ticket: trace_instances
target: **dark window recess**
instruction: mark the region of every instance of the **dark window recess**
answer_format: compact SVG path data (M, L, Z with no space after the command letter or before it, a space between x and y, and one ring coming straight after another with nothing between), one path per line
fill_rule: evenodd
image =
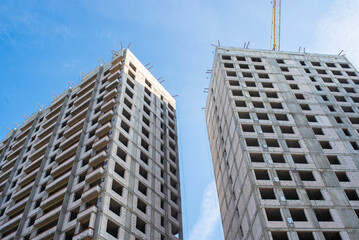
M230 80L229 83L230 86L240 86L239 81L234 80Z
M299 200L299 197L297 193L296 189L282 189L284 196L287 200Z
M308 163L306 158L305 155L299 154L293 154L292 157L294 163L299 164L306 164Z
M315 178L312 172L310 171L298 171L298 173L302 181L315 181Z
M294 132L293 127L289 126L280 126L280 128L283 134L294 134Z
M348 189L344 190L346 195L350 201L358 201L359 199L359 197L355 189Z
M320 189L305 189L308 196L309 200L324 200L324 198L322 194Z
M265 113L256 113L258 119L261 120L269 120L269 118L267 114Z
M292 179L291 175L290 174L289 170L276 170L277 175L279 179L280 180L287 181L291 181Z
M250 91L248 92L251 97L260 97L260 95L258 91Z
M243 132L255 132L253 125L242 125L242 128Z
M227 76L232 77L236 77L237 76L236 72L232 71L226 71Z
M121 166L121 165L116 162L115 164L115 168L114 170L117 174L123 178L125 177L125 168Z
M273 109L283 109L283 105L281 103L275 102L271 102L270 104Z
M141 218L137 217L136 222L136 228L140 231L145 234L146 232L146 224Z
M137 208L142 212L146 214L147 210L147 206L145 202L138 198L137 201Z
M226 55L222 55L222 59L225 60L231 60L231 57Z
M119 183L117 181L113 180L112 183L112 190L121 196L122 196L123 190L123 186Z
M234 65L231 63L224 63L224 67L227 68L234 68Z
M247 107L247 105L245 101L235 101L236 107Z
M289 209L291 216L294 222L295 221L307 221L306 214L305 216L304 209Z
M264 133L274 133L273 127L270 125L261 125L261 128Z
M297 232L297 233L299 240L315 240L313 236L313 233L311 232Z
M339 182L350 182L350 181L346 173L347 172L335 172L336 175Z
M271 156L271 160L272 158L273 163L285 163L285 160L283 154L270 154Z
M255 169L257 170L254 170L255 175L257 180L270 180L270 178L267 170L261 170Z
M138 185L138 189L142 194L147 195L147 187L141 182L139 182Z
M117 150L117 156L123 160L124 161L126 161L126 157L127 155L125 151L118 147Z
M239 90L232 90L232 95L236 97L237 96L243 96L243 92Z
M280 147L277 139L265 139L266 143L268 147Z
M295 94L295 97L299 100L304 100L305 99L303 94Z
M324 135L324 134L321 128L312 128L313 131L315 135Z
M259 58L255 58L253 57L251 58L252 62L261 62L263 61Z
M264 108L263 102L252 102L253 106L256 108Z
M301 148L300 144L298 140L285 140L288 147L291 148Z
M286 114L275 114L276 120L279 121L288 121L288 118Z
M260 153L250 153L250 156L251 162L264 162L264 159L262 154Z
M124 146L128 147L128 144L129 140L122 134L119 135L119 140Z
M259 189L260 193L262 199L276 199L276 197L273 189L271 188L261 188Z
M238 56L236 57L238 61L246 61L245 57L241 56Z
M268 221L281 221L283 220L281 215L279 207L278 209L274 208L266 208L265 210Z
M259 146L258 139L254 138L247 138L245 139L247 146Z
M330 164L335 165L339 165L341 164L338 158L338 156L334 155L328 155L326 156Z
M323 232L323 233L325 240L342 240L342 239L339 232Z
M308 104L302 104L299 106L303 109L301 110L311 110L311 109Z
M251 119L249 112L238 112L238 115L240 119Z
M353 141L350 142L354 150L359 150L359 146L357 142Z
M288 237L287 232L281 231L271 231L272 239L275 240L288 240Z
M249 66L246 64L239 64L239 67L242 69L249 69Z
M317 122L317 120L315 116L313 115L307 115L306 117L309 123L310 122Z
M269 83L263 82L262 83L263 88L274 88L273 83Z
M267 99L268 98L278 98L278 94L275 92L266 92Z
M116 214L116 215L120 216L121 212L121 205L116 201L111 198L110 201L109 210Z
M107 223L106 232L109 233L109 234L117 239L118 237L118 232L119 228L115 223L110 220L108 220Z
M318 221L333 221L333 219L330 213L329 209L313 209Z
M319 141L320 144L323 149L332 149L332 147L329 141Z

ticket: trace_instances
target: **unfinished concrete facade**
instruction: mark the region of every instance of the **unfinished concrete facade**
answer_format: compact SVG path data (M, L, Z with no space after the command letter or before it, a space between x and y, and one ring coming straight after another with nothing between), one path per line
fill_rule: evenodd
M343 56L265 51L223 47L216 50L206 107L206 120L224 231L225 239L312 240L359 239L359 112L359 75L351 63Z
M120 239L131 240L154 239L158 240L171 239L183 239L182 234L181 206L178 158L175 101L170 95L128 49L123 49L113 55L112 60L103 66L99 66L84 77L79 85L66 91L56 98L49 107L30 116L19 129L11 131L0 144L0 203L0 239L77 239Z

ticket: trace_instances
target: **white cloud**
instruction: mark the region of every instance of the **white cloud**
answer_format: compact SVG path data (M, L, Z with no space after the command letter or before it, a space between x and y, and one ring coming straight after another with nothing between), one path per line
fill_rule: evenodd
M343 50L351 62L358 67L359 65L359 17L358 11L359 7L359 0L335 0L329 10L318 23L316 34L316 41L313 48L323 53L331 53L336 54Z
M191 231L188 240L208 240L211 236L217 226L219 220L220 214L218 201L216 187L214 181L207 186L207 187L203 195L201 204L200 215L197 221L193 227Z

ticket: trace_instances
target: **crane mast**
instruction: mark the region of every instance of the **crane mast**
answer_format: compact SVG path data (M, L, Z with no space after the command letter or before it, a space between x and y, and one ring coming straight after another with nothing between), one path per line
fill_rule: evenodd
M281 11L281 0L273 0L272 5L273 3L272 18L271 38L271 49L274 51L280 51L280 31Z

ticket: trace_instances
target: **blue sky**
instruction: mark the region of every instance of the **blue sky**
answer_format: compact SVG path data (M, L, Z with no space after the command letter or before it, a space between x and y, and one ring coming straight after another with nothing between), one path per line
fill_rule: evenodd
M164 87L173 95L178 94L177 106L183 210L183 223L185 239L196 240L214 240L223 239L222 229L219 215L212 167L203 110L206 96L203 91L209 84L209 76L205 74L207 69L211 69L214 48L210 44L220 42L222 46L242 47L245 42L250 41L249 48L268 49L270 44L271 8L270 0L238 0L216 1L211 0L123 1L118 0L86 1L34 1L2 0L0 6L0 138L3 139L8 131L5 127L14 128L13 121L22 124L25 114L29 115L38 110L37 103L48 106L52 98L52 92L59 94L69 87L67 81L79 82L82 72L88 72L98 65L98 58L102 58L107 62L111 57L111 49L120 50L120 41L125 46L132 42L130 49L142 63L150 63L154 66L151 71L155 77L164 76ZM356 11L359 7L359 0L304 0L300 1L282 1L282 16L281 49L288 51L298 51L299 47L305 47L307 52L315 52L337 54L342 50L355 65L359 67L359 19Z

